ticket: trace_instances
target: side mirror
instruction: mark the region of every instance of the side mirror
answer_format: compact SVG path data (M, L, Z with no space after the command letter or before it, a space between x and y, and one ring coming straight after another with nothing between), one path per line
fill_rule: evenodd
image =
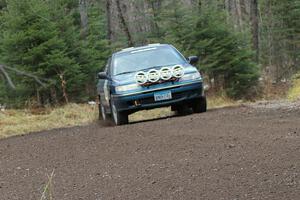
M98 73L98 79L107 79L108 78L106 72L102 72Z
M197 56L192 56L188 57L188 62L192 65L196 65L198 63L199 59Z

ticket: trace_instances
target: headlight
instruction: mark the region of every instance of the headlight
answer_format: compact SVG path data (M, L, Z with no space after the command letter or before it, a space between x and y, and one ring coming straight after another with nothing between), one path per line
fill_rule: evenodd
M179 80L187 81L185 80L192 80L201 79L201 76L199 72L194 72L196 73L186 74Z
M131 85L118 86L114 89L116 89L116 92L122 92L138 89L140 86L137 84L129 84Z

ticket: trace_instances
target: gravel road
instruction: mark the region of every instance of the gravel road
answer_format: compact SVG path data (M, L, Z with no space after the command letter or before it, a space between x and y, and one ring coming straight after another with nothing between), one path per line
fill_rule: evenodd
M0 200L39 200L48 181L48 176L53 172L49 193L53 200L106 200L115 199L126 200L163 199L186 200L199 199L224 200L257 199L300 200L300 110L298 106L271 106L267 103L213 110L203 114L198 114L181 117L175 117L136 123L120 127L104 127L96 123L88 126L53 130L0 140Z

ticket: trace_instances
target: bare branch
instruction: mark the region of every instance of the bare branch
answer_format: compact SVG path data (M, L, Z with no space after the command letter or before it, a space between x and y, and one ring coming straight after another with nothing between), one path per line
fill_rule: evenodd
M14 68L9 67L2 65L2 67L15 72L20 75L22 75L32 78L38 83L42 86L44 87L47 85L40 80L48 81L50 80L45 79L41 79L34 75L27 73L23 71L18 70Z
M21 75L26 76L32 78L39 84L43 87L47 87L46 86L47 81L48 83L52 82L51 80L39 78L36 76L32 74L22 71L16 69L11 67L5 66L7 65L1 65L0 63L0 70L3 74L7 80L10 86L15 89L15 86L12 81L5 69L13 71L18 74Z
M6 79L10 87L14 89L16 88L10 77L4 68L4 66L2 65L0 65L0 70Z

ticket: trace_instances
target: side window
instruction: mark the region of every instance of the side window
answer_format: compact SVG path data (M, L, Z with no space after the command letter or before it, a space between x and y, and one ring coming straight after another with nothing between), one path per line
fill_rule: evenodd
M109 76L110 74L110 68L111 62L111 58L109 58L107 63L105 67L105 70L104 70Z

